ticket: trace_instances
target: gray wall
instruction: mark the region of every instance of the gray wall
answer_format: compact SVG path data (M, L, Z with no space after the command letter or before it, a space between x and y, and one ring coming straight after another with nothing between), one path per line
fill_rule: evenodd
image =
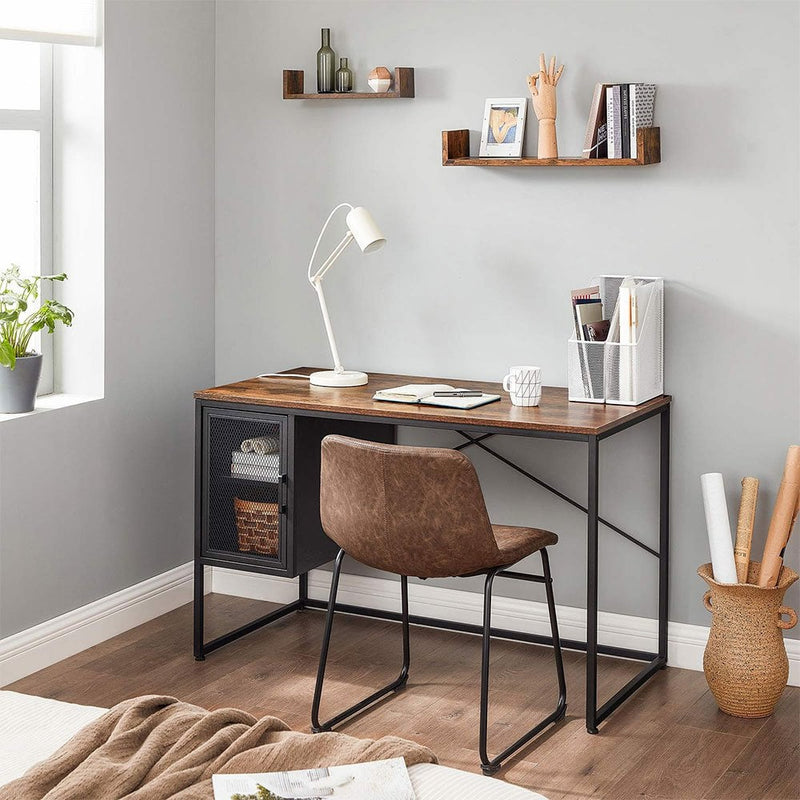
M213 383L213 83L214 9L212 2L135 2L109 0L105 16L105 210L105 398L95 402L0 423L0 635L7 636L190 560L192 551L193 389Z
M674 403L672 620L708 624L695 567L708 559L699 485L700 472L724 472L734 514L739 478L747 473L762 478L756 549L760 549L788 443L800 440L798 229L798 7L796 3L338 2L229 2L216 5L216 381L220 383L298 364L329 364L322 322L304 273L313 242L329 210L341 200L368 206L390 240L384 251L366 260L351 250L328 277L326 291L345 367L498 380L511 363L540 363L548 384L564 385L569 327L568 290L603 272L660 275L668 280L666 384ZM470 127L475 149L485 97L526 95L525 74L536 68L539 51L555 52L567 65L559 87L559 141L562 154L579 152L594 82L639 80L658 83L657 120L662 128L663 164L643 169L443 169L440 164L440 130ZM553 557L559 603L584 605L584 519L504 468L475 455L491 512L498 521L548 526L562 535ZM330 26L336 54L349 56L360 88L375 64L415 66L417 99L397 102L284 102L281 98L281 69L305 68L307 87L314 87L314 59L321 25ZM646 424L603 444L602 513L653 543L656 536L655 424ZM601 604L609 610L655 617L653 563L609 532L602 532ZM563 489L585 498L582 445L504 439L497 446ZM405 434L408 441L457 441L449 435ZM536 152L535 119L527 131L527 153ZM796 545L788 560L798 567Z

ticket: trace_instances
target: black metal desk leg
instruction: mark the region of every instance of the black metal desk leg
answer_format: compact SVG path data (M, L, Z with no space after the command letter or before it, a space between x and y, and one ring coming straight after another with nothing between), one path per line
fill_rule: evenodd
M195 560L194 569L194 594L193 611L194 629L193 642L193 651L195 660L200 661L205 660L203 637L204 639L204 566L199 560Z
M308 573L303 573L299 575L299 597L300 609L305 608L308 600Z
M587 554L587 609L586 714L585 720L587 731L592 734L597 733L597 645L598 587L598 524L599 510L598 505L599 483L599 439L593 436L588 438Z
M666 406L660 416L660 504L659 527L659 608L658 657L664 661L662 666L666 666L668 645L669 587L669 540L670 536L669 521L670 485L670 407Z

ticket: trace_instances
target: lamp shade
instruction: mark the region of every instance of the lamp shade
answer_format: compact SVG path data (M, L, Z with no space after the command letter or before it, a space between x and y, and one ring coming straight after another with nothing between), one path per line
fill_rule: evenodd
M356 242L363 253L369 253L376 252L385 244L386 240L370 214L364 207L355 207L347 214L346 223Z

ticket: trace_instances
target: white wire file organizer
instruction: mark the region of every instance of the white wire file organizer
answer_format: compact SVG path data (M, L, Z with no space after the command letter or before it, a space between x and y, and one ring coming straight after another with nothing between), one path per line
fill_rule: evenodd
M607 340L600 342L586 341L578 338L574 331L568 342L568 384L570 401L624 405L637 405L664 393L664 282L662 278L627 276L601 276L591 285L599 285L604 314L611 322Z

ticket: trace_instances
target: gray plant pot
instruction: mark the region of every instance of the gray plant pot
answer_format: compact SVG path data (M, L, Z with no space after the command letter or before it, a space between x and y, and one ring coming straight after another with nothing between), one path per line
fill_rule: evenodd
M37 389L42 367L42 355L29 355L24 357L17 357L14 370L0 366L0 413L23 413L33 411L34 407Z

